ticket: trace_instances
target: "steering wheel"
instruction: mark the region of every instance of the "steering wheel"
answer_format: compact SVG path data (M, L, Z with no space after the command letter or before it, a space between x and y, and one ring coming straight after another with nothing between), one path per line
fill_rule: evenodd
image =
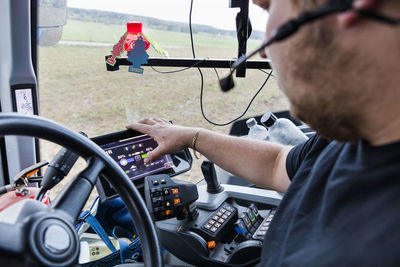
M69 266L77 263L79 254L79 240L75 228L75 223L93 188L100 173L104 173L125 204L134 222L140 238L144 260L146 266L163 266L161 251L155 228L144 201L136 188L121 168L98 146L87 138L55 122L36 116L27 116L14 113L1 113L0 118L0 135L15 135L28 136L45 139L65 147L83 157L87 162L87 167L72 180L49 206L31 199L20 201L11 207L12 214L19 214L13 221L0 221L0 259L1 265L28 266L36 265L57 266Z

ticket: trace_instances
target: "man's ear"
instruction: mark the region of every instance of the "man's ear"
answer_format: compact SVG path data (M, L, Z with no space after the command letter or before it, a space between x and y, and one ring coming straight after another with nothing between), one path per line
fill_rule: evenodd
M359 21L360 17L356 12L352 11L348 11L338 15L338 21L339 25L343 28L347 28L352 26L354 24ZM376 7L376 0L354 0L353 4L353 8L356 9L363 9L374 10Z

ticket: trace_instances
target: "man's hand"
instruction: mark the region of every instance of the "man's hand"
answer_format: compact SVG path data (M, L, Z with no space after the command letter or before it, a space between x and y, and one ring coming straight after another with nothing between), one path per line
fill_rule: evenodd
M130 124L125 128L135 130L145 134L147 134L154 138L158 142L158 147L154 150L150 152L144 160L145 163L149 163L166 154L169 154L177 152L191 145L192 139L198 129L173 125L165 119L155 118L150 119L143 119L135 123Z

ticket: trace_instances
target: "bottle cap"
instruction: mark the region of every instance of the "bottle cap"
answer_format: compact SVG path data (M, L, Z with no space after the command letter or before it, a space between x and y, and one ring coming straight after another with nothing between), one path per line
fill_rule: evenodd
M268 112L266 113L262 116L260 121L261 121L262 124L266 127L270 127L274 124L277 119L277 118L272 112Z
M256 118L251 118L247 120L246 123L249 128L250 128L256 125L257 123L255 119Z
M127 25L127 29L128 33L142 33L142 23L140 22L128 22Z

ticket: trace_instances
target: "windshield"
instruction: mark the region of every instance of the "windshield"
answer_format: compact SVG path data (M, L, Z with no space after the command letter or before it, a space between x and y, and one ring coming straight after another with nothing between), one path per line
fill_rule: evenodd
M105 56L110 54L113 46L127 30L126 22L139 20L143 25L143 33L167 52L170 58L193 58L188 24L190 7L190 1L135 1L129 0L98 1L68 1L67 20L62 33L61 40L57 45L38 47L38 77L40 106L39 111L41 116L52 119L77 131L83 131L90 137L121 130L129 123L147 117L162 117L181 125L201 127L228 134L231 125L220 127L208 123L202 116L200 108L200 96L201 82L199 71L195 68L173 73L159 73L179 70L183 68L143 67L143 74L129 72L127 66L121 66L119 71L106 72ZM237 58L238 49L235 28L235 17L238 9L229 8L229 0L194 0L192 15L194 49L197 58L232 59ZM230 121L243 113L254 95L265 81L268 74L259 70L247 70L246 78L236 78L236 88L225 94L219 88L217 75L221 77L228 73L228 69L207 69L203 68L204 82L203 109L209 120L219 123ZM287 110L288 106L286 99L278 89L275 80L272 76L243 118L253 117L271 111ZM248 42L247 51L254 49L263 41L263 32L268 14L251 4L250 13L253 29L253 34ZM196 182L203 178L199 166L205 158L194 159L193 170L178 178ZM41 141L41 159L51 160L57 152L59 147ZM146 52L151 57L165 57L151 46Z

